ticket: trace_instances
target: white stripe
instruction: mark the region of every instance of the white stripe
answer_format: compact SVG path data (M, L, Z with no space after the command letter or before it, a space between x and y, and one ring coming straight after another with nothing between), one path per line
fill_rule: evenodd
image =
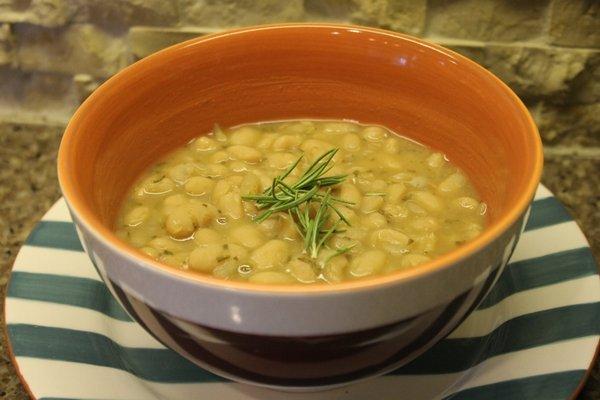
M8 297L6 301L7 312L6 319L11 324L27 324L48 327L70 329L95 333L106 336L120 345L125 347L136 348L164 349L164 347L151 336L143 330L141 326L134 322L122 321L108 317L100 312L94 310L67 305Z
M385 400L398 399L398 395L411 400L427 400L440 398L443 390L458 381L463 382L446 391L444 395L470 388L516 379L566 371L587 369L592 359L599 336L591 336L547 345L494 357L467 371L453 374L405 376L388 376L369 380L350 386L324 392L308 393L285 393L231 383L177 384L155 383L141 380L124 371L103 367L67 362L18 357L17 361L21 371L27 377L35 397L108 398L118 400L142 400L155 399L186 400L193 398L228 400L252 399L273 400L284 398L294 400L322 400L333 399L356 400L370 398Z
M65 200L61 197L46 213L43 218L44 221L55 221L68 222L72 222L72 220Z
M556 343L506 354L491 358L471 369L469 378L459 387L453 388L451 393L470 388L539 375L563 372L573 370L586 370L592 362L600 337L596 335Z
M449 336L449 338L467 338L485 336L504 323L514 318L528 314L562 307L596 302L600 302L600 281L597 275L587 277L533 289L511 295L492 307L474 312L454 331Z
M23 246L20 251L15 261L14 270L22 272L39 273L61 275L84 278L88 278L96 280L101 280L86 253L52 248L29 246Z
M546 198L551 197L553 196L551 192L544 186L540 184L537 189L535 195L534 199L536 200L540 200Z
M525 260L563 251L589 246L585 237L575 222L571 221L530 231L524 232L511 259L512 262Z

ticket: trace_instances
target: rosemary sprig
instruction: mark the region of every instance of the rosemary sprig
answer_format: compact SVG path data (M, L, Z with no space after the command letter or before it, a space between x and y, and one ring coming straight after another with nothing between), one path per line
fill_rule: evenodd
M241 197L246 201L254 201L263 212L253 219L259 223L265 220L275 213L280 212L287 212L294 222L303 239L305 251L314 259L318 256L319 251L333 234L344 232L339 229L341 222L349 226L350 223L337 207L336 203L352 205L353 203L331 196L332 187L344 181L348 175L323 176L333 168L331 161L339 149L332 149L317 158L298 179L295 183L289 184L284 181L300 163L302 156L280 175L274 179L270 187L259 195L247 195ZM340 219L330 227L325 226L332 210ZM346 247L337 250L327 261L332 257L349 251L352 247Z

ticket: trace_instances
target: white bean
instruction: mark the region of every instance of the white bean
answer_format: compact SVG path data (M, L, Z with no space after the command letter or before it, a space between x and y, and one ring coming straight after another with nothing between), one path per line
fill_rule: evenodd
M398 140L396 138L390 137L384 141L384 151L390 154L395 154L399 152L400 150L400 144Z
M221 179L216 182L212 191L211 195L211 199L213 202L217 202L220 198L229 192L233 190L233 186L231 182L227 180Z
M203 195L211 191L215 185L214 180L204 177L200 176L196 176L187 180L184 186L186 192L192 195L197 196Z
M300 148L312 157L316 157L335 147L330 143L321 140L315 139L307 139L301 144Z
M345 201L352 202L355 207L359 206L362 199L362 195L359 189L354 185L350 183L342 183L339 187L339 198Z
M267 165L271 168L282 170L286 169L294 163L299 158L291 153L272 153L267 156Z
M238 219L242 217L244 213L243 211L242 200L239 192L232 191L226 193L217 200L217 205L222 212L224 214L234 219Z
M473 198L471 197L465 196L457 199L456 198L456 202L457 206L464 210L473 211L478 210L479 204L479 202Z
M398 222L408 217L409 213L409 209L406 206L398 204L386 204L382 210L384 215L391 221Z
M385 167L389 169L396 170L400 170L404 167L406 163L398 156L385 153L377 154L377 159L380 164Z
M237 227L232 230L230 234L230 237L233 242L244 246L248 248L256 248L264 243L265 239L262 233L256 225L257 224L246 224Z
M386 219L381 213L377 212L374 212L367 215L367 216L362 219L362 224L368 228L373 229L381 228L387 225L387 223Z
M248 170L248 166L245 162L237 160L233 160L235 161L231 161L229 164L230 169L235 172L243 172Z
M353 133L349 133L345 135L344 135L342 139L342 146L344 150L351 152L356 152L360 150L361 148L361 141L359 136Z
M400 247L407 247L410 240L408 236L394 229L387 228L385 229L380 229L374 232L371 236L371 240L374 245L388 246L389 245Z
M341 134L342 133L351 133L356 132L360 129L358 125L353 123L343 122L325 122L322 126L322 130L327 133Z
M311 283L316 281L317 277L312 266L308 263L298 259L288 262L288 268L291 275L299 281L303 283Z
M345 270L348 264L348 260L345 255L340 255L332 258L326 263L323 269L323 275L326 280L331 283L337 283L343 281L345 274Z
M129 226L136 226L141 224L147 219L150 214L150 209L145 206L137 206L129 211L124 218L124 223Z
M227 148L228 153L235 159L241 160L252 164L260 162L262 159L262 153L258 150L252 147L240 145L234 145Z
M219 233L212 229L208 228L201 228L195 231L194 237L194 241L197 245L216 244L221 244L223 241L223 237Z
M251 260L258 269L265 269L282 266L286 263L289 257L289 246L286 241L274 239L269 241L253 251L250 257Z
M385 265L387 257L384 251L377 250L369 250L359 255L351 262L349 271L352 276L357 277L363 277L375 274L381 270Z
M168 251L166 252L174 253L178 252L182 250L182 246L180 242L174 240L167 236L160 236L162 237L157 237L151 240L148 244L148 246L156 249L162 252Z
M185 198L187 197L182 194L174 194L165 198L164 202L163 203L164 209L167 210L179 207L187 203L188 200Z
M217 149L220 145L219 146L218 142L211 138L204 136L197 139L193 142L193 146L196 151L201 152L209 151Z
M276 140L277 136L276 134L264 134L262 138L257 142L255 146L259 149L261 149L265 150L270 148L274 142Z
M281 135L275 139L272 146L274 150L279 151L289 150L298 148L302 140L301 136L293 135Z
M167 174L169 178L178 183L183 183L191 177L196 170L193 164L189 163L183 163L173 166L175 167L170 168Z
M191 236L195 229L193 220L190 214L184 209L178 209L170 212L167 216L165 223L165 227L168 233L173 237L177 239L183 239Z
M372 126L364 129L363 128L362 134L365 140L369 142L379 142L383 140L387 137L387 131L383 128L376 126Z
M217 211L216 207L211 204L202 202L190 202L190 204L186 207L196 227L201 227L210 225L217 216Z
M430 192L424 191L415 191L410 194L410 199L429 212L438 213L443 210L444 206L443 201Z
M220 164L225 162L229 160L230 158L230 154L225 151L218 151L214 153L209 157L209 161L214 164Z
M208 244L197 247L189 255L188 262L188 266L192 269L203 272L211 272L216 267L219 262L219 259L223 252L223 247L219 244Z
M386 201L392 204L394 204L399 203L406 191L406 186L402 183L393 183L395 184L390 184L387 188L387 192Z
M454 192L462 188L466 184L466 179L463 174L457 172L449 176L441 182L438 186L438 188L441 192L448 193Z
M429 217L420 217L414 219L411 223L411 227L416 230L422 232L431 232L435 231L439 228L439 224L435 218Z
M238 128L231 132L229 140L234 145L242 145L251 146L257 143L262 135L260 129L253 127L246 126Z
M166 193L171 191L175 188L175 184L170 178L163 176L152 178L144 184L144 191L149 194L161 194Z
M386 188L387 188L387 184L384 180L380 179L375 179L371 184L371 190L374 192L385 192Z
M434 250L438 242L438 238L434 232L430 232L423 235L417 236L413 236L414 242L411 248L416 251L429 252Z
M247 173L244 177L240 185L240 194L245 195L257 194L262 191L260 179L256 175L252 173Z
M439 153L433 153L426 160L429 167L433 168L437 168L441 167L444 163L444 158L443 154Z
M361 211L366 214L369 213L374 212L380 209L384 202L383 196L375 195L377 196L366 196L362 198L361 203Z

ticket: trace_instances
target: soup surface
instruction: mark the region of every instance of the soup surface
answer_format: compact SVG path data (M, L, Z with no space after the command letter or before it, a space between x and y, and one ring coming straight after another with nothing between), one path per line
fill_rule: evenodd
M440 153L397 135L382 127L335 121L286 121L246 125L224 131L216 125L213 132L197 138L151 167L134 186L125 201L116 225L117 235L152 258L177 268L190 270L220 278L270 284L337 282L362 278L413 267L451 250L480 234L484 226L486 207L464 174Z

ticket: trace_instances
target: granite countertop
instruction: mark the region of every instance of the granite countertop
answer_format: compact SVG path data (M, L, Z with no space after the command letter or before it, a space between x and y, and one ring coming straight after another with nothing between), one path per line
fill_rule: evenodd
M6 124L0 124L0 310L4 310L4 299L9 272L20 247L30 231L46 211L60 196L55 167L56 155L62 128L58 127ZM551 153L547 155L543 181L569 209L580 225L591 243L596 260L600 260L600 173L600 154L580 156L576 154ZM3 331L0 335L0 399L17 400L25 400L29 399L18 379L6 353L6 340ZM600 400L600 361L597 360L591 376L578 399ZM4 324L2 311L0 311L0 324Z

